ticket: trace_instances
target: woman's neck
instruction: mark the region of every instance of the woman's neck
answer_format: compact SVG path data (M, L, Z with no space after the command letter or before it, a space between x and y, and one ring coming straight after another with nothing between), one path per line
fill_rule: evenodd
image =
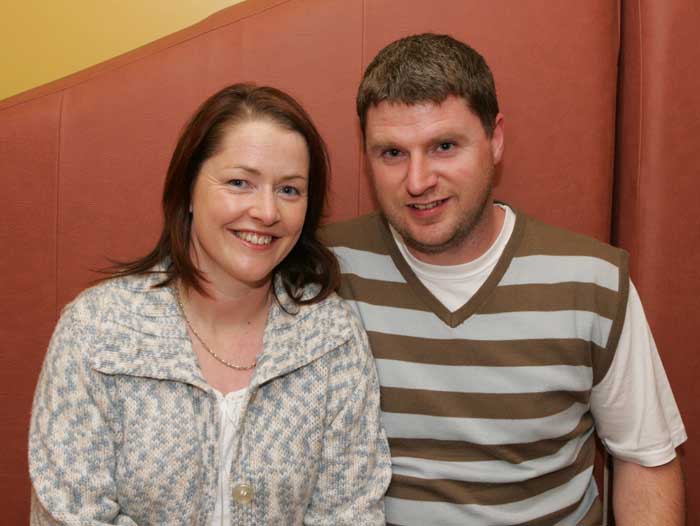
M272 294L272 283L269 281L257 287L240 286L233 289L225 289L206 282L202 284L207 295L202 294L193 288L185 288L178 284L180 295L184 302L190 319L203 329L215 333L223 331L236 331L249 327L257 321L267 318Z

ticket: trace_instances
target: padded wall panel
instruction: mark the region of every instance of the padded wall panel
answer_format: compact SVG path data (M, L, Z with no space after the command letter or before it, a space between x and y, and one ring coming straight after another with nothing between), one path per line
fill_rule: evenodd
M243 27L243 69L247 77L259 83L280 87L297 97L310 113L328 146L333 166L329 219L336 221L353 217L358 214L359 172L359 155L360 143L355 120L354 99L361 72L362 18L362 2L342 0L295 0L245 20Z
M0 150L2 186L0 201L3 217L0 223L0 408L0 426L3 436L0 452L0 500L4 524L27 524L29 489L27 473L27 436L32 395L47 344L56 320L56 179L61 96L56 95L35 100L0 111Z
M366 3L363 63L367 64L381 47L404 35L428 31L450 34L468 43L483 54L493 71L506 128L505 153L496 195L542 219L605 240L609 239L618 43L618 3L607 0L552 2L547 0L493 1L407 0L402 2L377 0ZM373 206L364 180L361 206L364 211Z
M694 0L670 0L662 2L636 0L624 3L623 19L622 90L620 94L620 121L618 125L618 150L616 208L616 236L619 243L630 251L632 273L643 300L649 321L691 440L682 448L686 473L689 514L688 524L700 523L700 450L696 438L700 433L700 407L697 402L700 395L700 347L697 343L697 323L700 306L700 217L697 210L700 187L700 78L697 67L700 62L700 47L697 42L697 30L700 25L700 4Z
M240 33L227 28L203 34L67 90L65 98L62 134L58 267L59 271L59 303L66 303L90 281L98 276L90 270L106 266L108 258L125 259L142 255L155 243L162 224L160 199L167 166L179 132L199 104L228 80L240 74Z
M599 0L560 3L537 0L508 1L446 0L247 0L181 32L63 80L0 103L0 138L8 131L3 116L22 109L18 104L26 100L36 114L20 117L37 124L30 148L0 146L3 183L6 159L29 166L42 185L30 212L22 208L20 194L13 193L9 224L23 223L33 240L32 265L43 260L52 272L50 286L36 283L26 302L38 302L24 322L34 326L34 312L41 319L45 310L52 318L45 328L33 333L0 323L18 344L11 361L36 348L39 355L16 371L8 364L8 385L22 393L24 402L11 400L10 432L3 442L13 454L2 467L2 488L18 487L21 493L4 492L12 498L4 508L26 510L26 464L13 446L25 448L28 401L56 310L97 276L88 270L106 264L106 257L132 258L151 246L160 227L160 193L167 163L179 130L197 105L208 95L225 84L245 80L274 84L296 95L310 111L330 146L334 171L332 220L342 219L372 206L365 178L360 176L359 138L353 100L363 68L381 46L404 34L427 31L448 32L480 49L493 68L506 121L506 154L497 195L540 217L604 239L608 237L615 82L618 39L617 1ZM56 209L56 165L41 164L44 135L58 137L57 100L65 94L61 141L60 184ZM45 213L54 218L48 231L59 235L44 238ZM8 524L26 524L26 513L9 520ZM9 276L23 276L23 267L11 266ZM21 240L8 237L8 246L24 247ZM43 247L55 242L52 252L46 257ZM27 286L9 289L17 297ZM54 201L47 202L44 192L53 191ZM27 337L37 342L23 347ZM40 303L50 298L50 309ZM3 302L11 311L17 304Z

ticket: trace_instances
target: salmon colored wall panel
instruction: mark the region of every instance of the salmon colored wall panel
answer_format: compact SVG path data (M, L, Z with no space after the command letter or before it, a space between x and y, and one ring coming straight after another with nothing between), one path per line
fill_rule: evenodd
M412 0L400 2L378 0L366 2L364 64L368 63L380 48L403 35L428 31L450 34L467 42L484 55L494 74L506 131L505 154L496 195L540 218L605 240L609 239L618 43L618 4L607 0L593 0L585 2L551 2L547 0L435 1ZM365 183L362 195L362 209L372 207Z
M616 232L620 244L630 250L632 273L645 305L646 312L684 420L690 439L682 449L687 482L689 524L697 524L700 519L700 451L697 440L700 430L700 406L697 401L700 396L700 347L697 343L697 322L700 309L700 215L697 210L700 191L700 77L696 66L700 61L700 47L697 42L697 29L700 25L700 4L694 0L671 0L661 3L650 0L624 3L622 71L626 76L620 96L621 116L618 137L619 161L617 167L618 184L617 199L618 220Z
M359 172L359 153L360 145L354 109L354 99L361 72L362 18L362 2L342 0L295 0L247 19L243 27L243 68L248 78L286 90L299 99L311 115L327 143L334 168L331 181L330 220L341 220L356 216L358 212Z
M91 280L98 276L89 270L106 266L108 258L126 259L142 255L155 243L162 224L160 199L167 166L179 132L190 115L206 97L240 74L239 32L226 29L218 32L208 33L76 86L66 92L62 133L60 200L59 204L58 299L60 305L70 300Z
M48 341L56 320L56 175L61 99L60 95L40 99L0 111L0 150L2 186L0 200L3 216L0 226L0 406L0 427L3 437L0 453L0 503L3 524L25 524L28 516L29 490L27 471L27 441L29 416L33 392Z
M26 438L29 402L57 309L97 276L88 269L106 265L107 259L139 256L153 244L161 225L160 195L166 168L177 134L201 100L224 85L244 80L273 84L294 94L309 110L331 148L334 172L331 220L342 219L373 207L367 180L362 173L354 97L363 69L380 48L397 37L424 31L447 32L474 45L492 66L506 123L506 151L496 195L545 220L607 240L610 230L620 1L592 0L585 2L441 0L249 0L184 31L62 81L0 103L0 171L9 219L0 226L0 241L18 255L0 259L2 305L0 313L2 404L12 408L1 422L8 433L3 442L0 470L0 489L13 518L2 523L25 524L27 507ZM640 1L622 3L626 46L623 50L618 146L616 220L617 239L632 252L633 270L691 435L698 433L697 394L698 354L688 343L700 293L697 207L700 123L700 82L694 72L700 52L692 37L700 24L699 7L691 0L671 0L665 4ZM700 482L700 459L692 444L685 447L691 497ZM691 501L691 519L700 512Z

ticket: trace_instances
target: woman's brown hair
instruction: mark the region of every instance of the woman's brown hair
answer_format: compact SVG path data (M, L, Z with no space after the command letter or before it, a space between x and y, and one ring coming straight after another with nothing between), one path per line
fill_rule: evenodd
M316 234L325 206L330 167L326 146L306 111L290 96L276 88L247 84L234 84L214 94L201 105L184 129L171 158L165 182L162 200L164 223L160 238L155 247L145 257L129 262L119 262L105 270L113 277L126 276L154 272L154 267L168 261L167 267L162 270L166 277L155 286L160 287L168 286L178 279L186 286L205 294L202 284L206 279L196 267L190 256L190 238L191 216L189 208L193 186L203 163L217 152L225 132L237 123L253 120L268 120L303 136L307 145L309 156L309 176L307 209L301 235L290 252L274 271L279 276L288 295L298 304L315 303L327 297L339 284L338 264L334 256L317 238ZM321 287L313 297L301 299L305 286L314 283Z

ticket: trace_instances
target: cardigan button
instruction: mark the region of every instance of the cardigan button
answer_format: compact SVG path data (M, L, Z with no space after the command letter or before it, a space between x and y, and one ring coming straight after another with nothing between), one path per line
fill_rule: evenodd
M254 496L254 490L252 485L248 483L244 482L236 485L233 489L233 498L237 503L242 504L249 504L253 500Z

